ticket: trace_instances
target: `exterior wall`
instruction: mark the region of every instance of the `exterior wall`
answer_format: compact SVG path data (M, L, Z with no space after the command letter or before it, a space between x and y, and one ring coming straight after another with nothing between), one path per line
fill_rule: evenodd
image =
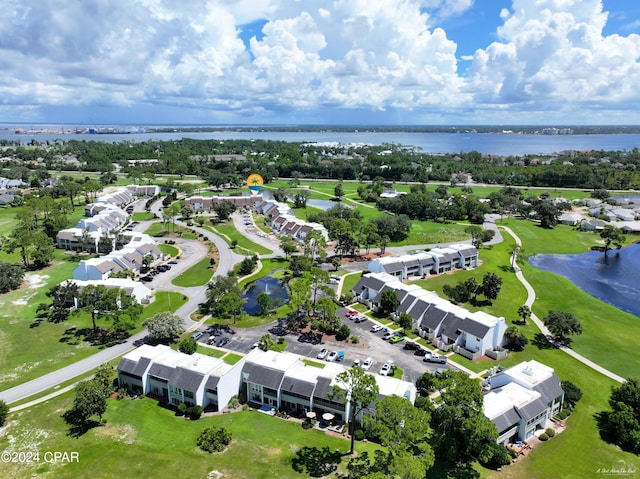
M223 374L218 383L217 388L218 404L219 410L224 409L228 404L232 397L238 394L242 380L242 370L244 366L245 360L243 359L237 362L232 368Z
M139 394L146 393L144 385L142 378L139 378L124 372L118 371L118 383L120 386Z

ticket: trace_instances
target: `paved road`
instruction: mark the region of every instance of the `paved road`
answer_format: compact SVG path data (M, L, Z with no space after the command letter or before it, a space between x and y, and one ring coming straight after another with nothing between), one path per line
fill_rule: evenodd
M559 349L591 368L608 377L620 383L625 382L625 379L588 359L571 349L554 341L553 336L543 322L533 312L531 318L536 325L545 336ZM521 283L525 286L528 296L525 303L530 309L536 298L535 290L525 278L521 270L516 264L515 258L517 251L513 255L512 262L515 266L516 272L516 276ZM509 227L501 227L513 237L517 245L521 247L521 240Z
M147 335L147 331L143 330L122 343L103 350L91 356L53 372L7 390L0 392L0 399L9 404L16 402L39 393L45 390L53 388L59 384L68 381L119 357L143 343L144 339ZM163 289L188 293L189 300L175 312L183 318L187 329L194 327L196 323L190 320L190 316L206 298L206 285L195 288L168 288L166 283L181 271L187 269L200 260L202 256L186 254L180 261L179 265L175 265L171 272L158 275L154 281L158 281L158 290L161 284L165 286ZM197 227L192 228L201 233L215 243L220 253L220 258L215 275L226 275L235 263L244 258L233 253L224 241L220 238L208 231ZM180 240L178 246L192 248L193 252L200 247ZM152 210L160 216L161 200L152 206ZM141 223L138 228L146 228Z

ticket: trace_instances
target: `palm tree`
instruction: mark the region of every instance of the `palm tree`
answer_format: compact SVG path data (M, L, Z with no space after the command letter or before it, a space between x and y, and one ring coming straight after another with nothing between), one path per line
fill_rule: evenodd
M527 323L528 318L530 317L532 313L531 309L526 305L524 305L518 308L518 314L522 319L521 324L526 325Z
M264 333L260 338L258 342L259 344L260 349L264 350L265 351L269 350L273 345L274 342L272 336L268 333Z

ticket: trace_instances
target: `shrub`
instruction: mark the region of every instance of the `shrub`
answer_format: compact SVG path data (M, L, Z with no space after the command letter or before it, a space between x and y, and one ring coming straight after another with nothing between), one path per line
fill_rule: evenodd
M313 427L313 423L308 419L305 419L302 423L302 428L305 429L309 429Z
M184 403L180 403L178 406L177 411L179 415L184 416L188 408L188 406Z
M356 429L354 432L354 439L358 441L362 441L365 437L365 433L363 429Z
M539 440L545 442L543 441L547 441L549 438L549 437L546 433L541 433L539 437Z
M210 453L223 451L231 441L232 437L230 432L225 428L210 427L203 430L197 438L197 445L203 450Z
M121 388L117 390L118 395L117 399L119 400L125 398L127 395L127 391L125 388Z
M187 409L186 412L191 420L196 420L200 418L203 412L203 408L201 406L197 405L196 406L192 406Z
M185 354L191 355L195 353L197 349L197 342L191 337L186 337L179 342L178 347L179 351Z
M563 420L567 417L567 415L565 411L559 411L556 416L557 416L558 419Z
M554 429L552 428L548 428L545 430L545 434L550 438L552 438L554 437L556 433Z
M0 400L0 427L3 426L9 413L9 406L2 400Z
M356 335L352 335L351 338L351 342L354 344L358 344L360 341L360 337Z

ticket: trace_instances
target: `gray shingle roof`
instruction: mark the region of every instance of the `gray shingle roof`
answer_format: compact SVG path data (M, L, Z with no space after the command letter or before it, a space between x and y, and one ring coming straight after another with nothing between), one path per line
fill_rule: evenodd
M539 414L547 409L546 403L542 399L538 398L519 409L519 413L526 422L534 418Z
M478 254L478 250L474 247L472 248L464 249L460 250L460 254L464 257L466 258L470 257L475 256Z
M272 389L278 389L282 381L284 375L283 371L271 369L261 365L252 363L245 363L243 369L243 373L247 375L247 381L256 384Z
M137 362L129 359L123 358L122 358L117 367L118 371L124 372L132 375L141 376L134 373L138 364Z
M151 365L149 370L149 374L155 377L169 381L172 376L174 368L155 363Z
M440 324L447 314L447 312L434 305L430 305L430 307L426 311L424 315L420 325L422 329L428 329L435 330Z
M137 376L142 377L142 376L151 362L151 358L142 357L137 363L137 365L133 373Z
M206 384L205 385L205 389L212 390L210 391L215 391L219 382L220 378L216 376L210 375L207 380Z
M419 299L420 300L416 301L408 312L414 319L420 318L423 314L429 307L430 305L431 304L423 300Z
M464 321L464 319L450 312L444 319L440 331L440 335L446 335L450 339L456 339L459 335L459 328Z
M312 397L315 387L315 383L313 383L299 379L288 377L284 377L281 388L282 392L288 392L300 395L308 398Z
M180 367L176 367L170 381L172 386L188 391L194 392L198 389L204 378L203 374Z
M469 334L476 337L483 338L486 334L489 331L490 327L486 325L473 320L468 318L466 318L459 326L460 330Z
M336 397L332 398L329 398L328 393L333 389L331 385L331 379L324 377L318 377L316 387L313 396L317 398L328 400L338 403L342 404L345 402L340 398Z
M519 423L520 417L517 411L512 407L504 413L490 420L495 424L499 434L501 434L510 428Z
M564 393L561 387L560 380L558 376L554 372L551 377L535 386L534 390L540 393L546 404L552 401L556 398L562 396Z
M361 293L363 289L368 288L375 289L373 290L378 290L383 287L385 283L381 280L376 278L371 277L363 276L352 290L357 294Z
M385 271L385 272L390 273L401 271L405 268L402 262L393 262L395 263L390 263L382 265Z

